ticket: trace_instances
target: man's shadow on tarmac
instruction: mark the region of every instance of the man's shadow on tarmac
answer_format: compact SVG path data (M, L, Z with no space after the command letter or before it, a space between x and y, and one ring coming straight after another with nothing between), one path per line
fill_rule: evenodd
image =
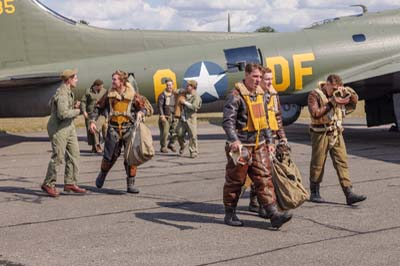
M43 201L43 199L52 198L39 188L41 187L39 185L37 189L35 188L30 188L11 186L0 186L0 192L4 193L8 193L11 195L0 199L0 202L4 201L6 202L17 201L21 202L30 203L41 204ZM85 188L88 192L84 194L67 193L63 191L63 185L56 185L56 187L60 193L60 196L65 196L70 197L72 196L77 197L81 197L89 194L92 196L105 194L112 195L125 195L126 191L105 188L99 189L95 187L91 186L84 185L80 185L81 188Z
M0 198L0 202L4 201L6 202L17 201L21 202L30 203L41 204L43 199L43 197L46 194L39 189L24 188L22 187L4 186L0 186L0 192L7 193L11 194L8 198L8 196L1 199Z
M49 143L49 147L50 145L49 137L45 136L35 136L29 137L12 134L8 133L4 133L0 132L0 148L2 148L14 145L25 142L40 142ZM86 137L82 136L78 136L78 141L83 142L81 141L86 141Z
M223 218L214 217L217 215L224 217L224 207L222 203L196 202L185 201L183 202L158 202L157 204L161 207L170 209L174 209L192 213L170 212L141 212L135 213L136 218L155 223L174 227L180 230L189 230L198 229L197 227L190 225L183 225L180 223L196 223L203 224L207 223L214 224L224 224ZM245 219L246 215L254 216L254 214L249 212L239 210L238 215L243 222L245 227L249 227L263 229L269 229L273 230L269 221L262 218L256 221Z

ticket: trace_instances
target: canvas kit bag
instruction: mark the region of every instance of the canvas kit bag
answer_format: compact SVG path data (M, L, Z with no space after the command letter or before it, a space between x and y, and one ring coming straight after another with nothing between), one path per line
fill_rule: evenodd
M280 209L285 210L293 209L298 207L305 201L309 199L309 194L302 184L302 178L299 170L293 161L290 157L290 147L286 144L277 144L276 155L271 157L272 163L271 167L272 171L272 178L275 189L276 196L278 205Z
M135 125L131 132L130 139L125 150L124 156L126 161L129 165L133 165L138 166L152 159L155 153L151 131L144 123L140 121L136 121Z

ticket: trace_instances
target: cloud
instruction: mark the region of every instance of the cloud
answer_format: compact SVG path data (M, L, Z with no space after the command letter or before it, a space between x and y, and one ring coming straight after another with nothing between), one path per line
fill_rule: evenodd
M255 10L265 5L265 1L261 0L255 0L251 1L245 0L233 0L229 1L223 0L207 0L197 1L175 0L167 0L166 5L179 10L220 10L224 11L229 10L244 10L253 9Z
M360 13L361 9L348 7L352 4L365 4L370 11L375 11L396 8L400 8L400 5L391 0L350 0L345 3L341 0L233 0L229 1L223 0L200 0L196 1L176 0L87 0L66 0L62 1L50 0L41 0L60 13L76 20L84 19L92 25L109 28L124 29L132 28L162 30L223 31L227 30L227 14L230 13L232 30L238 32L251 32L262 26L270 26L279 31L294 31L324 19Z

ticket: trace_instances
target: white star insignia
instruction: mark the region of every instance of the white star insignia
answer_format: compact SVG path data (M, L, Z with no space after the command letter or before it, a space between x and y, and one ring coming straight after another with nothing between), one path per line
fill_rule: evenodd
M207 68L204 63L205 62L201 62L201 67L200 71L199 76L195 77L188 77L183 79L187 81L190 80L194 80L198 83L197 89L197 93L201 96L206 93L210 94L211 95L217 99L219 99L219 96L217 91L215 87L215 84L219 82L226 74L225 73L217 75L210 75Z

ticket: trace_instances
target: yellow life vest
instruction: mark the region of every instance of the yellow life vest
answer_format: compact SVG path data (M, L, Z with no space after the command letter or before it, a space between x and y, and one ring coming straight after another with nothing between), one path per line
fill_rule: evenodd
M131 85L126 84L126 90L122 95L118 93L115 89L111 89L108 95L110 109L109 120L112 122L117 123L120 129L122 128L122 124L131 121L132 117L131 114L131 107L133 99L134 99L135 93Z
M279 129L278 120L277 122L276 113L278 112L278 108L277 95L275 94L271 94L269 102L267 106L268 110L268 123L270 128L274 131L278 131Z
M250 93L243 83L236 83L235 88L239 91L245 102L247 109L248 118L246 127L243 128L244 131L257 132L256 143L256 147L258 146L260 131L268 128L268 122L267 124L266 114L263 96L264 94L263 90L259 87L257 87L256 92L256 100L252 101L250 98Z

